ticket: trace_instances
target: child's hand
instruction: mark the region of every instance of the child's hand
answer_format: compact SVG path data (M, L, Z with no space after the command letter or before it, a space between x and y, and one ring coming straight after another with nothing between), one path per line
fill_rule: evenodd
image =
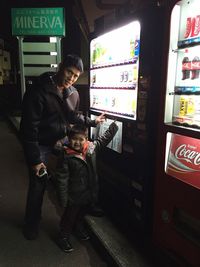
M95 119L96 124L102 123L105 122L106 118L105 116L105 112L103 113Z

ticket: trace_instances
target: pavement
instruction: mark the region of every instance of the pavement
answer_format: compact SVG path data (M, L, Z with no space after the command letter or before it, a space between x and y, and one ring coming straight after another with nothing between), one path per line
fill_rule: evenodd
M28 174L21 145L17 137L15 132L8 122L1 118L0 121L0 168L1 172L0 187L0 267L65 267L107 267L109 265L98 252L98 251L92 241L80 241L73 237L72 238L72 242L75 250L71 253L66 254L56 245L54 236L55 237L58 231L59 216L57 214L53 205L49 200L46 194L44 200L40 233L38 239L32 241L26 240L23 236L21 231L22 229L28 182Z
M42 219L39 238L33 241L29 241L24 238L21 231L22 229L28 183L28 173L21 144L17 136L19 128L20 117L16 116L6 117L1 116L0 119L0 168L1 172L0 187L0 255L0 267L65 267L162 267L180 267L164 253L153 249L147 246L145 250L138 247L136 243L130 241L116 226L108 216L99 218L87 215L85 219L92 238L87 241L80 241L72 236L72 243L74 248L73 252L66 254L55 244L55 237L58 231L59 217L54 206L48 197L46 192L44 197L44 201L42 213Z

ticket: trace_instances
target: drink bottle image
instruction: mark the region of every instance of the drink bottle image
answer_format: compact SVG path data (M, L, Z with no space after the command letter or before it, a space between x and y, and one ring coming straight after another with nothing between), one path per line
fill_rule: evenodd
M134 57L135 53L134 45L134 41L132 38L130 41L130 59L132 59Z
M191 37L193 37L198 36L198 35L200 31L200 15L197 16L193 18L192 19L192 28Z
M112 97L111 104L112 107L115 107L116 99L115 97Z
M124 71L124 82L127 82L128 80L128 71Z
M141 40L137 39L135 41L135 47L134 48L135 52L135 56L139 56L140 50L140 41Z
M187 110L186 115L189 116L193 116L195 112L195 105L194 98L195 97L191 96L189 98L188 96L187 106Z
M195 56L191 63L191 72L192 76L191 74L191 79L197 79L199 78L200 70L200 60L198 56Z
M128 81L130 84L133 80L133 71L131 70L129 70L128 75Z
M96 95L93 95L93 101L91 106L94 107L96 103Z
M194 115L195 119L199 121L200 119L200 101L197 97L195 100L195 114Z
M184 57L182 61L182 80L188 79L190 78L191 62L189 59L189 57Z
M188 17L186 23L186 28L184 36L184 38L188 38L190 35L192 27L192 18L190 17Z
M137 81L138 77L138 66L136 65L134 65L133 70L133 80L136 81Z
M96 45L95 45L92 52L92 65L95 64L96 60L96 51L97 53L96 49Z
M181 96L180 99L180 103L179 116L185 116L187 112L187 102L188 102L186 98L187 97Z
M93 86L96 82L96 74L93 74L92 77L92 84Z
M120 82L123 82L124 80L124 72L122 70L120 73Z

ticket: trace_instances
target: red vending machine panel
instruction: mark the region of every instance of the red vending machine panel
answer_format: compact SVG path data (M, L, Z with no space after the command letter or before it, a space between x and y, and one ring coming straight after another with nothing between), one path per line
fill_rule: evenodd
M200 139L193 138L176 134L172 134L171 138L171 142L168 154L166 173L171 176L200 189Z
M181 1L170 1L166 7L166 33L163 61L162 86L161 90L163 92L160 103L160 111L159 136L156 159L157 163L155 182L154 221L154 230L153 237L156 244L165 250L177 260L178 266L200 266L200 212L198 204L200 201L200 5L199 0L183 0Z

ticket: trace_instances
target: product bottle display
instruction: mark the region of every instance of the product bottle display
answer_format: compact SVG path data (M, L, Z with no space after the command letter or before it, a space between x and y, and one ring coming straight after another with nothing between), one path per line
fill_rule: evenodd
M189 79L190 77L191 61L190 63L189 56L188 58L187 56L183 58L182 65L182 80Z

